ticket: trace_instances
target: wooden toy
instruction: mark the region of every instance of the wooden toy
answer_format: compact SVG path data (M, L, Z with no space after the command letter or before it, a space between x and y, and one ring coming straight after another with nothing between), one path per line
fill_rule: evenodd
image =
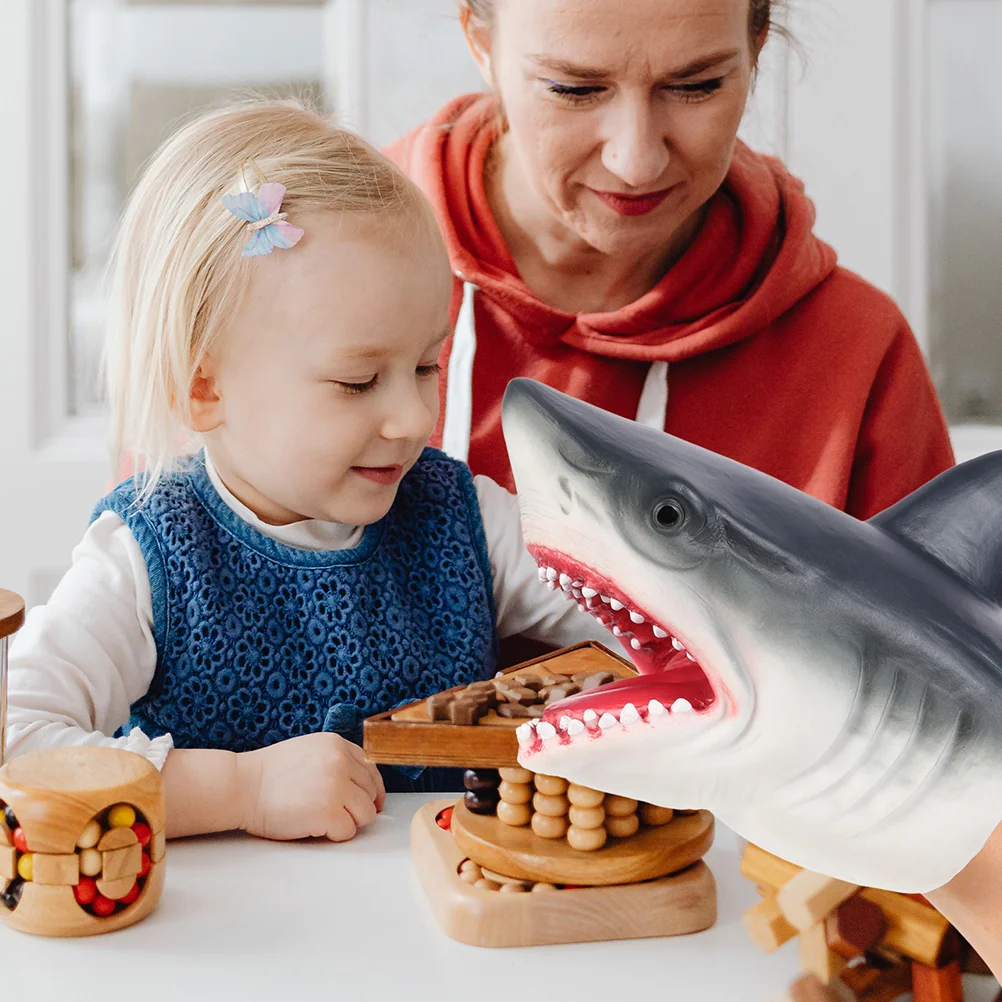
M708 812L675 811L576 785L518 767L515 729L551 702L608 682L637 675L633 665L595 643L582 643L499 673L495 679L458 687L364 721L364 746L370 760L388 764L419 764L466 767L463 798L419 811L412 826L412 857L439 923L450 937L484 946L526 945L687 934L712 926L716 915L716 890L712 875L701 861L713 841L714 819Z
M164 883L165 805L159 772L141 756L116 749L97 747L56 748L30 754L4 763L6 740L7 642L24 621L24 602L11 592L0 591L0 921L19 931L58 937L91 935L113 931L138 922L156 906Z
M963 943L947 921L919 895L906 895L849 884L802 869L749 843L742 857L742 874L757 885L764 899L746 913L745 921L750 937L767 953L799 935L802 967L806 975L792 986L788 997L796 1002L844 1002L858 999L867 1002L892 1002L911 988L915 1002L963 1002L962 969L972 969L969 945Z
M101 746L48 749L11 760L0 771L0 887L0 920L20 931L50 936L84 936L114 931L140 921L155 907L163 887L165 844L165 803L158 770L139 755Z
M683 935L709 928L716 920L715 881L702 861L675 875L639 883L612 886L560 888L549 882L520 881L476 863L463 852L449 830L436 820L455 803L451 798L428 803L416 814L411 827L412 854L417 871L440 927L454 940L481 947L511 947Z

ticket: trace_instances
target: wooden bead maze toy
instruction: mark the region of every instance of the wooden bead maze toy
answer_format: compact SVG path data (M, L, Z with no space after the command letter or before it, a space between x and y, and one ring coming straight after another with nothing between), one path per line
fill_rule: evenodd
M464 797L425 804L412 823L412 858L439 923L450 937L475 945L501 947L682 935L706 929L716 921L716 890L712 875L702 860L713 839L713 817L707 812L677 812L572 784L518 767L515 727L541 714L548 702L636 673L631 664L595 643L583 643L502 672L495 679L453 689L365 721L364 743L368 758L383 764L465 766Z
M158 770L141 756L109 747L75 747L51 749L29 754L4 764L7 678L6 646L8 638L23 624L24 608L21 598L0 590L0 874L0 921L19 931L50 936L85 936L113 931L136 923L154 909L163 887L165 844L165 801Z

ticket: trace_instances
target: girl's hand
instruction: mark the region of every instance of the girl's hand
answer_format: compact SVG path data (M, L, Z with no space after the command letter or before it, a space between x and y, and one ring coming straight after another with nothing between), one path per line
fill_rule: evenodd
M372 822L385 803L385 788L376 766L366 761L361 748L336 734L318 733L287 740L274 745L237 756L238 791L241 803L241 828L254 835L275 840L288 840L309 837L325 837L333 841L350 840L359 828Z

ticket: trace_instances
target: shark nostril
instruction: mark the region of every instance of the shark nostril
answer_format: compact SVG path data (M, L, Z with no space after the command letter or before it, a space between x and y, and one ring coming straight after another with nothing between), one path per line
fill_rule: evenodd
M558 484L564 496L570 499L572 496L572 490L568 478L564 475L560 475L558 478Z

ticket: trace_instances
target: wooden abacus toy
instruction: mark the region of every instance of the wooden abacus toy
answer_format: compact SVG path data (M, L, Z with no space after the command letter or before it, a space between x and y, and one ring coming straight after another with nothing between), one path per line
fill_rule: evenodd
M0 921L19 931L50 936L82 936L110 932L138 922L156 906L164 883L165 803L159 772L141 756L113 748L95 747L58 748L32 753L2 764L5 746L7 639L24 622L23 602L12 593L0 591L0 856Z
M464 798L435 801L419 809L412 824L412 857L440 925L453 939L479 946L518 946L681 935L706 929L716 921L716 887L711 873L702 861L713 840L713 817L707 812L675 812L535 774L518 766L515 728L528 717L538 716L547 702L636 673L631 664L595 643L583 643L513 668L494 679L442 693L365 721L365 748L369 758L380 763L466 766Z
M792 985L783 1002L892 1002L911 990L915 1002L963 1002L962 971L988 973L988 969L943 917L921 895L906 895L854 885L803 869L749 843L742 856L742 874L757 885L763 900L745 914L745 923L752 940L767 953L798 936L803 976Z

